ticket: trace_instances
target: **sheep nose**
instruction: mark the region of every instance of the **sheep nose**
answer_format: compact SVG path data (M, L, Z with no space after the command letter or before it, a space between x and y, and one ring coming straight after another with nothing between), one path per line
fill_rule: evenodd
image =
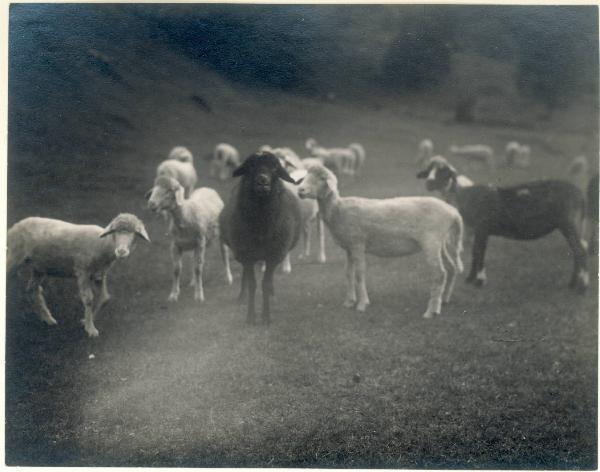
M157 204L153 201L149 201L148 204L148 208L152 210L156 210L157 206Z
M261 186L265 186L269 185L269 179L266 175L262 174L259 174L256 179L256 183Z
M129 249L120 247L115 250L116 257L119 258L124 258L128 256L129 254Z

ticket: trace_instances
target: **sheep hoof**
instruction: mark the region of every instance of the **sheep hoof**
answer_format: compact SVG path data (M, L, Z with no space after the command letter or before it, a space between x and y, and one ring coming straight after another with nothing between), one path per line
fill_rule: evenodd
M347 308L354 308L356 304L356 301L354 300L346 300L343 302L343 306Z
M319 256L318 258L318 262L321 263L326 263L326 257L324 256Z
M233 283L233 278L231 274L228 274L226 277L226 282L228 285L232 285Z
M47 317L42 318L42 321L51 326L56 325L58 324L55 318L54 319L51 315L47 315L49 316Z
M99 331L94 327L86 327L85 329L89 337L98 337L99 335Z
M431 312L427 311L423 316L423 318L427 319L431 319L435 317L440 315L440 313L435 312Z
M171 293L168 298L167 301L170 302L177 302L179 294L173 293Z
M356 311L361 312L365 312L367 307L370 304L368 303L358 303L356 307Z
M194 300L197 301L204 302L204 295L202 294L195 294L194 296Z

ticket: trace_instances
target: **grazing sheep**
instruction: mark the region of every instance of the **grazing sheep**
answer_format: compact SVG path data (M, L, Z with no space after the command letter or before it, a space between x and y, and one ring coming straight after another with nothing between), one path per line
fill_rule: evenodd
M454 145L450 146L450 153L454 156L464 158L471 162L482 162L486 164L491 171L495 169L494 153L492 148L490 146L477 144L475 145L470 145L458 146Z
M248 296L247 321L253 324L255 320L255 299L256 283L254 269L255 264L260 261L266 261L266 267L262 283L263 306L262 318L265 323L270 323L270 314L269 297L274 294L273 283L273 276L276 266L281 263L298 241L301 227L301 214L298 200L291 191L284 186L281 181L295 183L275 155L269 152L259 152L248 157L241 166L234 171L233 177L241 177L240 182L233 188L231 197L220 215L221 240L232 249L234 256L243 266L242 285L239 299L243 299L246 292Z
M516 141L512 141L507 144L505 150L505 164L510 167L529 168L531 164L531 150L529 146L520 144Z
M599 200L599 175L595 174L589 181L586 191L587 203L586 207L587 221L588 219L589 245L588 250L591 255L598 255L598 234Z
M353 176L355 175L356 169L360 167L360 160L364 158L364 149L358 148L355 142L353 147L343 148L325 148L318 145L317 141L313 138L308 138L305 145L312 157L320 158L325 166L337 175L343 174Z
M236 148L226 143L219 143L215 147L210 165L210 177L216 177L223 181L228 179L231 175L232 171L241 164L240 156Z
M180 279L182 263L182 256L184 251L194 250L194 269L193 273L194 299L200 301L204 301L203 279L203 271L206 248L219 233L218 220L219 215L224 205L216 191L207 187L196 189L188 199L184 199L184 189L178 181L172 178L161 176L156 179L154 187L150 191L148 206L153 211L166 211L170 214L171 253L173 265L173 282L168 301L177 301L180 293ZM221 249L226 275L227 283L232 284L232 277L229 265L228 249L222 244Z
M428 160L433 156L434 149L434 145L431 139L423 139L419 144L417 157L415 163L420 166Z
M473 228L474 234L471 269L467 281L481 287L486 281L484 263L485 253L489 236L499 236L519 240L534 240L546 235L556 229L560 230L569 244L574 260L574 269L569 286L584 291L589 283L585 250L581 240L580 227L584 209L583 193L571 183L555 180L542 180L506 187L497 187L482 185L473 185L465 188L457 185L457 172L452 166L441 164L431 164L427 169L418 173L417 178L426 179L426 188L431 191L442 190L447 193L454 193L456 204L467 226Z
M312 198L317 200L320 212L336 243L346 251L347 259L346 277L348 290L343 305L349 307L356 306L357 311L364 311L369 303L366 285L366 253L387 257L400 257L423 251L433 276L429 303L423 317L429 318L440 313L442 300L446 302L450 299L456 273L463 270L461 258L463 223L457 210L439 199L430 197L402 197L387 199L371 199L355 197L340 197L337 187L337 177L322 165L315 165L310 167L298 191L301 198Z
M106 282L108 272L115 260L126 258L134 248L136 235L149 242L150 240L142 221L132 214L123 213L114 218L105 229L95 225L78 225L54 219L34 217L24 219L12 226L7 233L7 274L19 267L26 269L29 274L27 290L33 302L33 307L43 322L55 326L57 322L47 307L43 294L42 284L47 276L77 278L79 293L85 309L83 322L85 330L91 338L100 335L94 324L95 316L109 299Z
M197 175L193 163L193 158L191 152L184 147L176 147L171 150L168 159L160 163L157 169L156 176L157 178L162 176L172 178L178 181L183 187L185 191L185 198L189 197L195 186L197 181Z

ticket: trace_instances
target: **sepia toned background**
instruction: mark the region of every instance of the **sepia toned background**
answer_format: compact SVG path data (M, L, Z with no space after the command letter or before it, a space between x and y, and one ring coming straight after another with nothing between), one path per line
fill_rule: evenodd
M430 287L422 256L398 259L368 258L371 305L365 315L343 308L344 254L327 235L328 263L293 258L292 274L277 274L272 326L246 326L244 307L237 304L240 268L234 263L234 286L223 285L217 246L209 248L205 304L194 302L185 277L179 303L168 304L171 268L165 222L147 210L144 194L152 185L156 168L173 146L184 145L193 152L200 185L214 187L225 200L233 183L211 180L207 162L216 143L229 142L245 157L262 145L288 146L304 157L306 138L313 137L328 148L359 142L366 148L367 164L360 176L340 179L340 194L379 198L428 194L415 175L418 142L429 137L442 155L454 144L488 144L501 162L506 142L515 140L532 146L532 166L522 170L499 165L495 173L460 160L452 163L476 182L504 185L542 178L565 178L572 158L585 154L591 165L589 176L598 171L598 9L592 6L254 5L14 4L10 6L8 136L8 226L32 214L104 226L119 212L131 212L143 219L153 241L114 266L108 284L113 297L98 319L99 339L88 339L80 324L82 309L74 280L49 280L45 294L59 326L48 327L31 314L18 277L7 280L6 460L9 465L478 468L588 469L597 467L597 279L584 297L567 290L572 258L560 233L530 243L491 238L487 254L488 286L479 290L458 280L453 302L434 321L420 318ZM598 274L597 260L590 258L591 274ZM462 259L470 264L469 244Z

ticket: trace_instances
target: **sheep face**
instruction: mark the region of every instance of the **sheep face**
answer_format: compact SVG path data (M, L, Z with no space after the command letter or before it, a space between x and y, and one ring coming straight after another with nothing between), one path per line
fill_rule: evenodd
M333 191L337 190L337 179L333 173L320 164L314 164L309 167L307 173L298 189L298 193L299 197L304 199L309 198L316 199L323 198L330 194Z
M259 197L268 197L271 193L275 183L278 178L296 185L296 183L289 175L275 155L269 152L259 152L248 157L241 166L234 170L233 175L235 177L243 176L250 185L253 193Z
M134 248L136 243L136 235L149 242L150 240L142 221L138 219L135 215L124 213L119 215L114 219L109 224L100 235L101 238L110 236L113 240L115 256L120 259L128 257L131 252Z
M159 177L156 181L154 186L148 193L148 208L154 212L158 212L164 210L171 210L183 203L184 197L184 189L174 178Z
M445 164L441 162L433 162L425 169L417 174L417 178L421 179L425 179L425 184L428 191L448 191L457 177L457 171L449 164Z

